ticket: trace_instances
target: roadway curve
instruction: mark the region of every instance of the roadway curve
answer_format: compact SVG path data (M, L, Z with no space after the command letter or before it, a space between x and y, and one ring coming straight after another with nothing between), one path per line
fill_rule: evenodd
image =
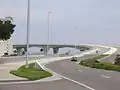
M91 68L87 68L79 65L73 62L72 61L72 64L70 60L63 60L65 61L60 61L48 64L47 66L46 64L46 67L63 76L75 81L83 84L92 88L89 90L120 90L119 88L120 82L120 73L118 72L112 71L100 70ZM120 49L118 49L118 51L114 54L107 58L103 59L103 61L112 62L113 62L115 55L116 54L120 52ZM92 57L95 55L85 55L85 56L80 58L80 60L90 57ZM100 48L104 51L105 48Z
M72 62L68 59L69 60L65 60L53 62L46 65L46 67L59 74L64 77L62 78L64 79L60 80L51 82L38 82L34 83L18 84L6 84L0 85L0 90L34 90L41 90L39 89L46 90L78 90L120 90L119 88L120 80L119 78L120 74L119 72L110 71L100 70L89 68L85 68L87 67L80 66L73 62ZM95 55L86 55L82 57L79 59L89 58L87 57L92 57ZM101 47L103 48L99 48L103 51L102 53L106 52L108 49ZM110 59L108 58L104 59L108 61Z

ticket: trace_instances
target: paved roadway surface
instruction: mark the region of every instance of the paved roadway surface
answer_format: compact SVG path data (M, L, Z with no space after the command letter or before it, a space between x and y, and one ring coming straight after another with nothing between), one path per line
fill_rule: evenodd
M41 82L37 83L23 84L12 84L4 85L0 85L0 90L90 90L88 89L87 89L83 87L82 87L79 85L72 82L70 82L67 80L62 79L62 80L55 81L49 82Z
M11 57L1 57L0 60L0 64L6 63L19 62L27 60L26 59L26 57L24 56L15 56ZM35 55L31 55L33 56L29 56L29 60L36 60L45 58L58 57L58 55L53 55L45 56Z
M120 54L120 47L116 46L116 48L118 48L117 52L116 52L112 55L106 59L101 60L104 62L108 62L113 63L115 58L116 58L116 55L119 54Z
M60 61L52 63L48 65L47 66L47 67L56 72L59 74L71 79L84 84L93 88L97 90L120 90L119 84L120 86L120 81L119 76L120 78L120 73L116 72L107 71L103 70L99 70L95 69L87 68L77 65L73 62L72 64L70 60L66 60L68 61Z
M93 69L84 67L78 65L74 62L72 62L69 60L62 60L64 61L59 61L51 63L47 65L46 66L52 70L58 73L59 74L63 75L65 77L69 78L70 80L63 79L61 80L50 82L40 82L36 83L22 84L8 84L0 85L0 90L120 90L120 86L119 88L120 82L120 78L119 80L120 73L118 72L109 71ZM75 81L79 83L85 84L85 85L90 87L94 89L88 89L79 84L75 83L74 81ZM85 58L92 57L95 55L87 55L79 59L81 60ZM104 49L105 52L108 49ZM73 81L71 81L72 79Z
M69 78L78 82L80 82L97 90L120 90L120 86L119 88L120 82L120 74L119 72L109 71L104 70L100 70L89 68L87 68L82 66L76 65L78 64L73 62L72 64L70 60L66 60L64 61L60 61L52 63L47 65L47 67L61 75L65 76L65 77ZM109 57L103 60L103 61L112 62L114 61L115 55L119 53L120 52L120 48L114 55L111 55L111 57ZM95 55L89 55L85 56L79 59L82 60L89 57L93 57Z

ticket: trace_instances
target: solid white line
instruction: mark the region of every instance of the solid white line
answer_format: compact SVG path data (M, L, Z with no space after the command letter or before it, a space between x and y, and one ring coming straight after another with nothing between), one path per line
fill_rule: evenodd
M53 72L57 74L61 77L67 80L77 84L86 88L90 90L97 90L93 88L84 84L79 82L66 77L55 72L47 68L45 68L51 72ZM5 82L1 83L0 84L19 84L32 83L36 83L41 81L39 80L35 81L31 81L19 82L9 82L5 83L7 82L3 83Z
M99 75L102 77L107 78L111 78L111 77L103 75Z
M84 84L74 80L61 75L60 76L67 80L75 83L86 88L90 90L97 90L93 88Z
M62 75L58 73L57 73L58 75L67 80L77 84L86 88L90 90L97 90L89 86L79 82L69 78ZM48 71L53 72L55 71L53 71L45 67ZM55 72L55 73L56 73L56 72Z

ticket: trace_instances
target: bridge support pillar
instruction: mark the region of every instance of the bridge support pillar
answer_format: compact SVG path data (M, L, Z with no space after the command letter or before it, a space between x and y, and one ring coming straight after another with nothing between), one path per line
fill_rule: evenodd
M53 53L56 54L58 53L59 49L60 48L53 48Z
M49 48L47 51L47 47L43 47L44 53L44 55L47 55L49 50Z
M24 54L27 52L27 48L26 47L22 48L25 50L22 51L22 55L26 55Z
M25 47L24 46L24 51L27 52L27 48Z
M27 48L16 48L18 56L19 55L25 55L25 53L27 50Z
M19 55L21 54L21 49L23 48L16 48L18 56Z

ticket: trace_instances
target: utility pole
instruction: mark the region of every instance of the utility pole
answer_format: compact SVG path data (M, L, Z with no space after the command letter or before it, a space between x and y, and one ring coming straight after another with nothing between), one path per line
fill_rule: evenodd
M27 4L28 2L27 9L27 35L26 40L27 38L26 42L27 40L27 46L26 59L26 66L24 67L28 68L29 67L28 63L29 55L29 42L30 30L30 0L28 0Z
M47 40L47 53L46 51L47 55L48 56L49 47L49 43L50 31L50 16L51 12L48 12L48 27Z

